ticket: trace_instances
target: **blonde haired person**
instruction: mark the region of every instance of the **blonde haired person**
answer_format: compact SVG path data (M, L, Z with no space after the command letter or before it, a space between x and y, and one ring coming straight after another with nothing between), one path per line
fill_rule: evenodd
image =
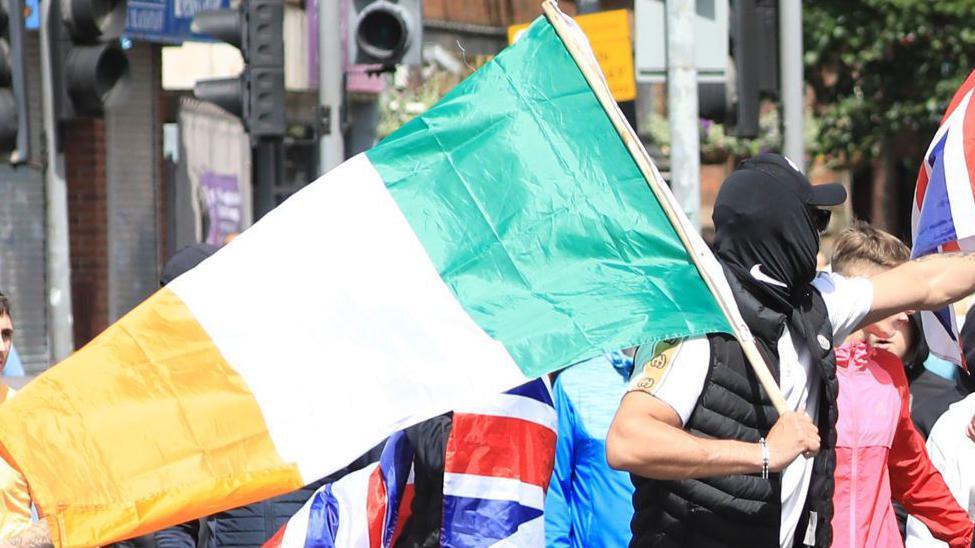
M839 387L837 432L833 503L833 546L903 546L892 503L895 499L928 526L936 537L958 548L971 545L973 525L967 514L955 501L924 449L924 441L911 420L908 384L902 360L922 341L912 334L907 313L901 312L867 325L849 337L836 351ZM832 270L841 276L870 278L908 261L910 253L906 245L895 237L859 220L842 232L836 242L832 259Z

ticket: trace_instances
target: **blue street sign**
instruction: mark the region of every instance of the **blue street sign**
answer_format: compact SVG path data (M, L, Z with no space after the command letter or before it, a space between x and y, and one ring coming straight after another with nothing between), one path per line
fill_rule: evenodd
M136 40L170 44L179 44L186 40L209 41L209 38L191 32L190 28L193 16L202 11L229 7L229 0L128 0L127 35Z
M192 33L190 29L193 16L203 10L227 8L230 4L229 0L128 0L127 26L126 33L130 39L168 44L179 44L186 40L199 41L212 41L209 37ZM39 0L25 0L26 13L25 26L29 30L39 30Z

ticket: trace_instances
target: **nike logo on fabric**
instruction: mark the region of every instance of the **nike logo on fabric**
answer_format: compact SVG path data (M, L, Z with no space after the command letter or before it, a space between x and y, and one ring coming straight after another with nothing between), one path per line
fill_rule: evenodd
M750 275L755 279L759 281L784 288L788 288L787 284L786 284L771 277L761 271L761 262L753 266L750 270Z

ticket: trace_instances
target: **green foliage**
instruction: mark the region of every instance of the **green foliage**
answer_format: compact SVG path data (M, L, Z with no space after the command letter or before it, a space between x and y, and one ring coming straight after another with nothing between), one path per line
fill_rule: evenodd
M714 160L721 161L728 155L743 157L751 156L760 152L780 149L782 140L778 110L771 108L766 110L760 118L760 136L756 139L745 139L726 134L724 125L704 118L699 120L701 157L705 161ZM644 126L651 141L665 154L670 154L670 128L667 116L651 111Z
M381 140L415 117L423 113L434 105L448 92L461 81L490 60L492 56L480 55L472 58L473 65L464 58L464 68L458 73L447 70L436 64L425 64L422 68L416 69L401 65L397 68L396 72L388 76L388 85L379 98L380 113L377 134Z
M767 103L759 119L759 137L754 139L739 138L726 133L724 125L707 119L700 119L700 148L702 163L722 162L728 156L744 158L768 151L781 152L783 137L781 131L781 124L779 110L775 104ZM647 137L666 155L670 155L670 130L667 117L652 111L641 125ZM807 150L813 150L820 123L807 113L804 125L805 129L804 142Z
M426 111L432 106L452 87L457 83L457 78L443 71L429 71L430 73L426 78L422 78L418 83L397 85L396 78L390 78L390 84L380 96L379 100L380 112L377 135L380 139L386 137L414 117Z
M975 65L975 0L816 0L804 2L804 29L806 80L815 90L820 124L815 151L848 163L877 156L884 142L913 140L919 152L926 147L953 93ZM903 158L915 163L919 158Z

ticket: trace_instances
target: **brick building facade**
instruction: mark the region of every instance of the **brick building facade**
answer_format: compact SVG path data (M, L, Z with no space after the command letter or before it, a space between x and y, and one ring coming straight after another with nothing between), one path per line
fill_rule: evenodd
M108 241L108 202L106 178L107 159L104 121L99 119L72 121L64 126L65 173L68 184L68 202L72 304L74 319L74 336L76 345L82 345L108 326L108 272L109 264Z

